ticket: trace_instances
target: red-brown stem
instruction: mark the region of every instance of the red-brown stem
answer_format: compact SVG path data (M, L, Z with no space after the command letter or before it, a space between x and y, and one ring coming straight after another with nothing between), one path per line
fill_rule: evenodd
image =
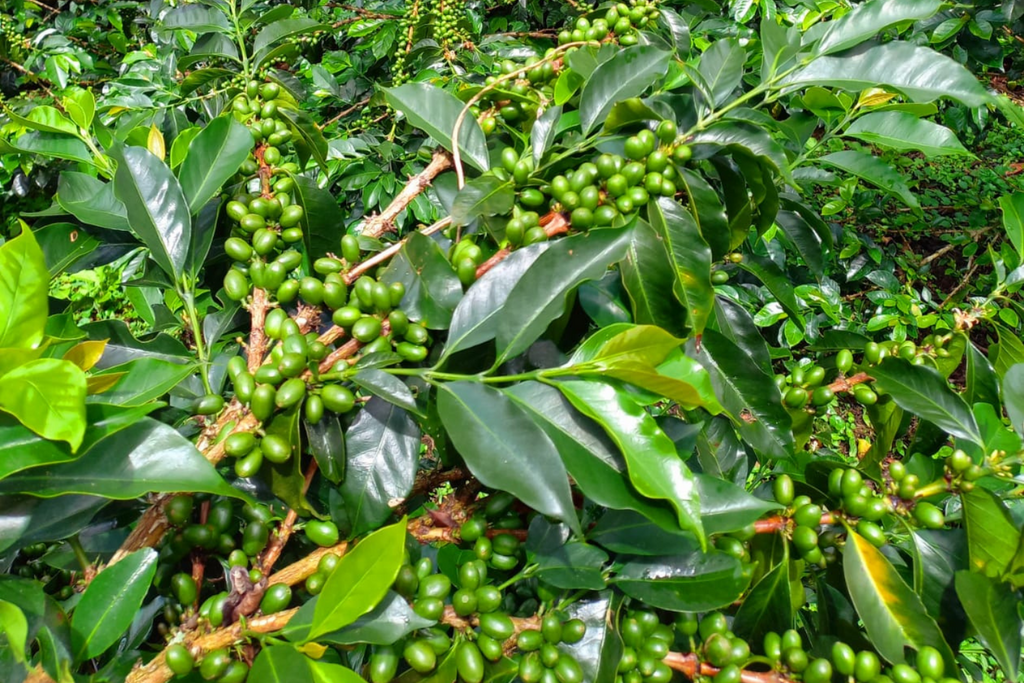
M841 377L832 382L828 387L835 393L848 392L852 390L853 386L871 381L874 379L864 372L860 372L850 377Z
M792 517L777 515L770 517L755 521L754 526L755 533L774 533L786 530L792 525ZM824 513L821 518L820 525L829 525L834 523L835 519L831 513Z
M570 225L568 221L562 213L551 213L541 218L541 225L543 225L549 239L560 234L568 233ZM476 273L476 278L478 279L511 254L511 248L507 247L497 252L484 262L478 266Z
M297 512L290 508L269 543L263 555L261 567L264 574L269 574L286 545L294 529L294 525L298 517ZM307 492L318 467L315 459L311 459L304 476L303 495Z
M452 158L445 150L438 150L434 154L427 166L416 175L412 176L400 192L380 214L370 217L362 227L360 234L375 238L394 230L393 222L415 197L428 188L435 177L452 166Z
M712 677L721 670L705 662L701 662L694 653L685 653L670 652L663 660L670 668L681 673L691 680L695 680L697 676ZM775 671L762 672L743 670L741 674L741 683L793 683L792 680Z

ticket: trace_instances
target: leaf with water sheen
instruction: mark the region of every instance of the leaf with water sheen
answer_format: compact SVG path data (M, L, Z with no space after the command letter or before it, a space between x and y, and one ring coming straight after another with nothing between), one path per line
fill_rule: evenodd
M510 492L532 508L564 522L578 532L580 528L568 483L568 477L554 444L522 408L497 389L473 382L452 382L439 385L437 404L441 419L452 441L465 460L470 470L484 485Z
M343 556L336 569L329 577L318 599L309 638L314 639L320 635L334 631L354 622L377 606L386 595L402 564L406 534L406 521L403 517L398 523L379 529L362 540L350 551Z
M99 573L89 584L75 608L71 619L72 647L76 662L97 656L118 641L131 624L149 589L157 568L157 552L151 549L144 549L132 553L119 562Z
M648 497L668 501L676 511L678 522L681 528L693 531L702 541L706 542L700 515L700 500L693 474L676 452L674 444L645 410L613 386L602 382L573 380L558 382L557 386L577 409L600 424L619 447L625 457L630 479L637 491Z
M408 83L398 87L385 90L385 96L391 105L406 116L411 124L427 133L447 149L453 152L452 135L456 121L464 106L455 96L435 86L424 83ZM490 168L485 137L474 117L468 114L464 117L459 133L459 145L463 161L480 171L486 171Z
M686 554L656 557L635 558L625 563L613 580L614 584L628 595L648 605L673 611L703 612L729 605L739 597L749 582L743 575L740 563L737 559L722 552L712 551L705 553L698 551Z
M825 24L825 30L814 50L814 54L823 55L841 51L873 38L885 29L898 23L928 19L936 13L944 4L939 0L873 0L859 5L838 19Z
M598 65L585 84L580 97L580 118L584 135L589 134L598 124L602 123L616 102L640 95L660 77L666 74L671 56L671 52L660 50L650 45L637 45L621 49L610 59Z
M192 141L179 173L180 184L191 213L196 214L221 188L236 172L253 147L253 138L249 130L231 115L218 117L209 123Z

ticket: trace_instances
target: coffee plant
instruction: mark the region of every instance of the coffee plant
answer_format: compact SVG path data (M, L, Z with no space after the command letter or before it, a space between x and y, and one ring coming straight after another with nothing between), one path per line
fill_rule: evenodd
M918 196L891 161L894 155L971 157L946 120L1024 122L1018 107L977 79L994 25L1013 31L1021 3L966 9L934 0L703 2L632 0L598 5L424 0L348 5L227 0L51 6L36 0L1 16L4 102L0 159L11 180L0 275L0 681L530 683L945 683L981 679L979 647L1008 681L1020 674L1024 573L1024 348L1019 327L1024 276L1024 193L989 198L999 236L970 253L981 275L940 303L931 289L900 284L908 268L882 269L878 246L833 216L871 203L923 216ZM100 315L65 290L77 272L120 274L111 296L131 322ZM830 417L853 414L864 430L845 453L823 444Z

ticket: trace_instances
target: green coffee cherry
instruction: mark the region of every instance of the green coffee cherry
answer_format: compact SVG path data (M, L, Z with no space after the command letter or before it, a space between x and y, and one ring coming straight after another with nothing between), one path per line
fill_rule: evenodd
M338 543L339 537L339 531L336 525L331 521L312 520L306 523L305 530L305 535L314 543L319 546L324 547L332 546Z

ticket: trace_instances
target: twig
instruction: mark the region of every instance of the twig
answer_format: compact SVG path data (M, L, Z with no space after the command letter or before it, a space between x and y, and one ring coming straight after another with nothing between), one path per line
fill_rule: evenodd
M568 221L562 213L555 213L546 215L540 222L544 224L544 219L548 219L545 226L545 231L549 239L554 236L568 232L570 225ZM512 251L510 247L505 247L497 252L484 262L477 267L476 274L477 280L499 263L510 255Z
M840 377L827 386L834 393L840 393L852 391L853 386L871 381L874 379L864 372L860 372L850 377Z
M452 156L443 150L437 150L428 165L419 173L411 177L402 190L381 213L370 218L363 225L360 234L370 237L377 238L386 233L394 230L393 222L404 209L422 192L428 187L433 179L442 172L452 167L453 161Z
M670 668L681 673L689 679L695 680L699 677L712 677L720 671L720 669L708 663L700 661L696 653L686 653L670 652L663 660ZM793 683L793 681L780 673L775 671L760 672L748 670L741 670L741 683Z
M296 509L290 508L264 552L261 567L264 574L269 574L286 545L294 529L294 525L298 518ZM311 482L317 470L317 461L312 458L305 473L303 489L303 496L308 490Z
M785 530L791 526L792 518L780 515L770 517L754 521L754 533L774 533ZM835 519L831 513L824 513L821 518L820 525L829 525L834 523Z
M253 293L252 300L249 309L251 320L247 351L247 365L249 373L255 373L262 364L266 352L267 338L265 332L265 323L268 306L267 291L260 287L255 287Z
M957 294L970 284L972 284L971 279L978 268L978 264L973 255L969 258L970 266L965 276L943 301L939 306L939 310L944 310Z
M322 131L345 116L365 106L370 102L370 98L366 98L343 110L320 126L319 127Z
M408 238L407 236L359 264L350 270L344 277L346 284L350 285L356 281L359 277L391 258L401 250ZM451 222L450 215L417 232L424 235L431 235L447 227Z

